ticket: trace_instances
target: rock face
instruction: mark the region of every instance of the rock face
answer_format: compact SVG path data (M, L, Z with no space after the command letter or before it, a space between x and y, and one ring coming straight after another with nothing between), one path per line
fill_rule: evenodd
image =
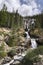
M36 29L34 30L30 30L30 35L31 37L38 38L43 37L43 31L39 30L40 29Z
M43 45L43 38L37 38L39 39L35 41L39 44L37 45Z
M10 37L9 35L6 35L4 40L8 45Z
M24 42L25 40L25 38L21 36L20 37L20 42Z
M33 30L30 31L30 36L31 38L35 38L38 45L43 45L43 30L37 29Z
M3 46L5 51L7 51L11 48L6 44L6 40L8 43L9 38L8 34L9 35L11 31L12 30L5 28L0 28L0 46L4 45Z

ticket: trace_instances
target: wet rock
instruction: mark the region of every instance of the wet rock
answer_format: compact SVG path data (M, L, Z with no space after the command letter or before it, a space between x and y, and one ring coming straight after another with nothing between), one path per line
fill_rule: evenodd
M31 43L31 39L27 39L26 41L25 39L25 46L26 48L30 47Z
M19 65L20 63L20 61L14 61L14 62L9 65Z
M5 57L2 63L3 64L5 64L11 61L11 58L9 57Z
M37 38L39 39L35 41L39 44L37 45L43 45L43 38Z
M32 34L30 34L30 37L33 38L39 38L40 36Z
M22 35L25 37L28 35L25 33Z
M40 35L39 30L35 29L36 30L30 30L30 36L34 38L40 38Z

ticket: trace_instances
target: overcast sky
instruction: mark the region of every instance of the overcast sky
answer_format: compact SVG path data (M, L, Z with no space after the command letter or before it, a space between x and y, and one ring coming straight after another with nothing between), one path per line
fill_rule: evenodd
M18 10L19 14L21 14L23 16L30 16L35 15L40 13L43 7L43 0L0 0L0 10L3 6L3 4L7 4L6 5L8 9L8 11L12 12L14 8L14 11Z

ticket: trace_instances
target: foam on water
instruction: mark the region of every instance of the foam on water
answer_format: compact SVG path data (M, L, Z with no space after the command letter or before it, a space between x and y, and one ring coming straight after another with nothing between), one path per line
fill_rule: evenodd
M31 47L35 49L36 47L37 49L37 44L35 39L31 39Z
M29 35L28 32L25 32L27 36L26 37L27 39L31 37Z

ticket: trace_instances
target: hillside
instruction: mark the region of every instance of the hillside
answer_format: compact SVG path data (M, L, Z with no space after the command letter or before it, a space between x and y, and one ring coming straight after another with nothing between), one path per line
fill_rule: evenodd
M42 56L43 58L43 13L39 14L40 15L28 16L29 17L25 16L27 17L22 17L22 16L18 14L18 9L15 13L13 9L13 12L11 13L7 11L7 6L6 8L5 4L0 12L0 60L2 60L2 62L3 65L5 64L3 63L7 64L8 62L8 65L12 64L13 65L13 63L17 63L17 62L21 64L19 65L29 65L27 64L31 65L31 62L32 64L33 65L35 65L33 63L35 63L39 62L40 64L40 60L41 61L39 56ZM31 21L32 22L31 20L30 23L30 25L28 24L29 19L30 20L30 19L33 20L31 19L35 19L34 24L35 22L35 25L31 25ZM10 59L11 60L7 59L9 60L6 60L9 56ZM26 25L25 25L24 20L25 19L26 19L25 21L26 23ZM25 29L24 26L25 26L26 27ZM28 27L26 26L30 26L30 27ZM27 19L28 21L27 21L26 21ZM42 57L41 59L43 59ZM3 60L1 59L5 59Z

